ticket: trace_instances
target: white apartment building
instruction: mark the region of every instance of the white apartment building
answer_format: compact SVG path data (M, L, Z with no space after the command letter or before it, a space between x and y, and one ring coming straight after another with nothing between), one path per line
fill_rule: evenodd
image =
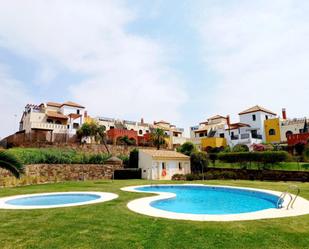
M30 104L26 105L20 122L20 126L19 133L31 134L37 131L49 132L49 141L53 141L53 134L67 134L71 136L76 134L76 130L80 128L84 121L85 107L73 102L70 101L63 103L48 102L45 104L36 105Z

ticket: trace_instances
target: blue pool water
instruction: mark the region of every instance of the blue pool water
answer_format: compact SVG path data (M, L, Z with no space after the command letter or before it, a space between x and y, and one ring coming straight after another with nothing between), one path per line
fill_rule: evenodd
M233 214L251 212L272 208L276 208L278 197L267 193L242 189L236 189L225 187L197 186L164 186L151 186L135 188L138 190L146 192L164 192L175 193L177 197L169 199L154 201L150 204L152 207L171 212L193 214Z
M56 205L71 204L75 203L79 203L88 201L92 201L100 198L100 196L99 195L91 194L78 194L80 193L74 194L66 194L41 195L37 196L22 197L6 201L6 204L22 206L37 206Z

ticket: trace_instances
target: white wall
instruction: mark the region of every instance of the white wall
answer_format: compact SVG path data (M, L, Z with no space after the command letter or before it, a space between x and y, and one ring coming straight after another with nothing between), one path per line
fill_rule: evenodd
M259 112L255 112L239 115L240 122L242 123L249 124L251 129L256 129L258 134L258 135L262 135L263 141L265 141L264 126L264 122L266 119L266 114L268 117L268 119L275 118L276 116L271 114L260 111ZM256 116L256 120L254 122L253 118L253 114L254 115Z

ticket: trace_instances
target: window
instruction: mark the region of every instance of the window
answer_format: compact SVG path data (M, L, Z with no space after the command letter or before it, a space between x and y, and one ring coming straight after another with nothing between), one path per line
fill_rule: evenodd
M272 136L272 135L276 135L275 129L270 129L269 131L269 135Z
M77 110L77 114L80 114L80 110Z
M268 115L265 115L265 119L268 120Z
M47 123L53 123L53 120L51 119L47 119Z
M149 130L146 130L146 133L149 133Z
M142 135L143 133L143 131L141 130L139 130L139 134Z
M224 133L220 133L219 137L220 135L220 138L224 138Z
M204 137L204 133L199 133L199 137Z
M166 163L164 162L162 162L162 170L166 169Z
M286 134L286 138L288 138L288 136L293 135L293 132L291 131L287 131Z
M256 121L256 115L254 113L252 116L252 120L255 121Z
M180 161L178 164L179 170L182 170L183 166L182 168L182 163Z
M73 129L78 129L79 128L79 124L77 123L73 123Z
M70 125L67 125L67 129L70 129Z

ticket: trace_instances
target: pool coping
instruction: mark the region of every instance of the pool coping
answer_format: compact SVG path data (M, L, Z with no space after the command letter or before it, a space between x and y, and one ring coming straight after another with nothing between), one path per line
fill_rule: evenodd
M150 203L154 201L173 198L177 195L173 193L155 192L147 192L139 190L136 190L136 188L151 186L177 186L181 185L190 186L198 186L217 187L248 190L271 194L279 197L283 192L261 189L244 187L240 187L221 185L193 184L152 184L146 185L132 186L121 188L122 191L135 192L142 193L157 194L156 196L146 197L133 200L128 203L127 206L131 211L149 216L172 219L181 220L204 221L240 221L265 219L289 217L309 214L309 201L299 196L297 198L292 209L287 210L286 206L288 202L287 197L284 200L282 208L278 209L272 208L259 211L236 214L228 214L216 215L179 213L167 211L152 207Z
M39 193L31 194L17 195L5 197L0 198L0 209L24 209L22 210L31 209L42 209L57 208L66 207L79 206L92 204L106 202L115 199L119 197L117 194L106 192L100 192L78 191L70 191L68 192L55 192ZM100 196L100 198L94 200L75 203L51 205L41 206L42 205L22 206L8 204L5 202L11 200L18 198L32 197L36 196L47 195L54 195L56 194L85 194L96 195Z

